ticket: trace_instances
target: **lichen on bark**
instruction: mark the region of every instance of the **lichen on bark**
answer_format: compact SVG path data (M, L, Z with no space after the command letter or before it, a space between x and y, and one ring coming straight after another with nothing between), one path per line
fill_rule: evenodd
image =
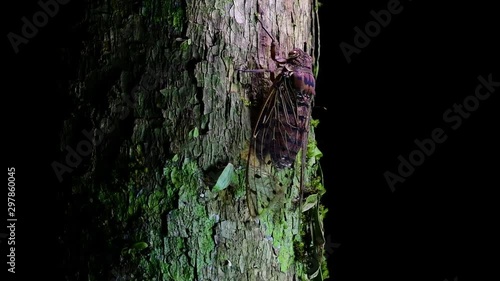
M77 241L76 245L68 246L66 263L69 279L108 280L299 280L308 278L310 265L299 259L298 251L306 249L298 222L307 223L293 199L298 195L297 171L287 171L293 175L281 204L256 219L249 217L244 194L245 186L245 152L248 148L251 129L249 101L253 78L239 75L237 70L244 67L274 68L274 64L269 57L270 40L255 20L256 13L277 37L283 52L296 46L314 49L316 43L314 1L235 1L216 0L194 1L158 0L90 0L80 27L86 29L89 36L84 40L78 64L78 79L74 80L68 90L74 100L72 116L65 121L61 148L75 144L80 138L79 130L104 132L87 160L73 175L67 213L68 220L85 217L83 221L70 222L61 237L62 242ZM232 167L223 189L213 189L222 172L230 163ZM308 177L316 176L317 161L308 165ZM310 143L315 143L312 127ZM307 159L319 158L317 154Z

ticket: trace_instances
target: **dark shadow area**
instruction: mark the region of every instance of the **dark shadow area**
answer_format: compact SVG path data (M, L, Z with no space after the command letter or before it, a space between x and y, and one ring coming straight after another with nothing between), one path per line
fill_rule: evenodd
M316 106L328 109L314 111L313 116L321 121L316 133L319 148L325 153L322 162L327 192L323 201L330 210L325 220L326 235L334 243L340 243L328 257L331 280L452 280L456 276L461 280L483 280L496 274L492 263L486 254L491 249L495 231L490 222L494 220L494 186L499 185L495 172L498 168L497 110L499 86L489 97L479 101L476 109L475 88L479 85L478 76L486 78L492 74L494 81L500 82L498 44L495 38L494 7L484 4L443 4L400 1L401 11L387 19L382 9L387 10L389 1L370 1L362 4L358 1L325 1L319 12L322 21L321 62L317 86ZM414 142L432 138L432 131L440 127L448 137L420 161L414 154L418 164L404 182L395 182L393 193L384 176L386 171L398 174L399 154L406 159L419 147ZM373 36L367 44L359 37L359 53L352 53L348 62L340 46L343 42L355 47L355 26L363 30L368 23ZM379 23L380 31L374 29L372 10L385 21L385 28ZM465 111L470 110L466 118L455 112L454 104L462 104ZM450 109L446 119L442 116Z

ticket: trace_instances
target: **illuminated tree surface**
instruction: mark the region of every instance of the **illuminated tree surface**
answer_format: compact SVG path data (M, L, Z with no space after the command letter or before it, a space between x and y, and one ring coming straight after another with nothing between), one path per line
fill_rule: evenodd
M318 161L321 155L314 142L314 126L318 121L312 120L308 139L304 185L304 201L299 203L301 157L297 157L294 168L277 171L271 168L268 185L257 187L263 190L272 190L275 184L284 184L283 192L257 217L250 216L245 195L247 158L252 129L258 106L254 98L264 92L270 73L241 73L239 69L276 69L276 63L271 60L270 49L271 40L257 20L257 15L277 40L282 57L295 47L310 51L316 61L318 56L317 2L313 1L220 1L103 0L89 2L84 18L77 28L87 34L78 53L67 54L78 76L67 85L72 101L72 114L64 123L61 146L62 153L72 146L83 160L60 176L72 186L66 211L67 225L61 237L67 280L323 280L327 274L323 258L323 233L322 220L326 211L319 202L323 191ZM84 145L87 140L93 142L89 152Z

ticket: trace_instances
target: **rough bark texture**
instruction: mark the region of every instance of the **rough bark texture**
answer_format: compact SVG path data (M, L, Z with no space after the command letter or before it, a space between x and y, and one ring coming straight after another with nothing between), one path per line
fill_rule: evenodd
M259 90L252 81L265 78L238 74L240 68L274 68L275 64L270 59L270 39L256 20L255 15L260 14L263 22L279 41L280 51L284 53L296 46L310 50L316 47L314 27L316 19L314 0L289 1L225 0L186 1L164 0L91 0L80 27L90 35L84 41L78 60L78 78L71 82L69 91L73 101L73 114L64 124L61 151L71 147L78 151L84 159L64 180L70 181L72 187L67 210L68 224L62 237L67 280L299 280L307 276L308 264L299 260L299 212L290 203L298 191L288 193L284 210L270 212L257 219L249 217L245 199L244 167L251 131L249 93ZM87 139L94 141L88 154L82 144ZM212 190L218 180L222 187L220 191ZM308 216L304 216L302 223L307 224Z

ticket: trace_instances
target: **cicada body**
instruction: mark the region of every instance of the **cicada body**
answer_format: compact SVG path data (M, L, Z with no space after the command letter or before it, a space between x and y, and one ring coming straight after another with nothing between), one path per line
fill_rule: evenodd
M253 138L255 138L255 147L258 158L262 160L268 153L274 165L278 168L286 168L291 167L299 150L301 149L307 132L311 110L311 103L315 94L315 80L311 69L312 59L308 54L299 49L295 49L290 52L285 65L273 84L262 109L253 132Z
M276 57L274 38L268 33L273 40L271 47L272 59L280 66L280 71L273 81L253 129L247 167L247 197L250 215L256 216L271 203L275 197L286 192L286 188L291 185L295 174L284 172L281 179L276 179L275 170L283 170L287 168L294 168L293 165L300 150L306 150L309 127L311 115L311 107L315 94L315 80L312 70L312 57L298 47L289 52L286 59ZM303 166L299 180L302 190L303 174ZM306 161L301 161L302 166ZM286 178L287 184L282 178Z

